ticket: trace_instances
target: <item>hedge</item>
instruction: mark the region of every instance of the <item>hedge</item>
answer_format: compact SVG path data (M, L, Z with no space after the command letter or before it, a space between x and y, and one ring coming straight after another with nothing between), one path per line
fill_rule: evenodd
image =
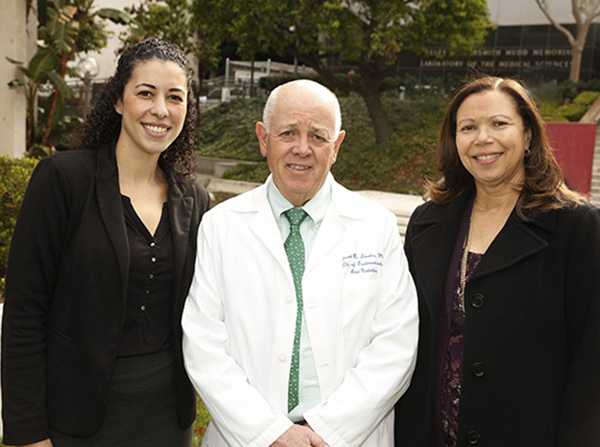
M36 159L26 158L12 158L8 156L0 156L0 265L0 299L4 299L4 290L5 276L8 257L8 253L13 232L19 210L30 178L37 161Z

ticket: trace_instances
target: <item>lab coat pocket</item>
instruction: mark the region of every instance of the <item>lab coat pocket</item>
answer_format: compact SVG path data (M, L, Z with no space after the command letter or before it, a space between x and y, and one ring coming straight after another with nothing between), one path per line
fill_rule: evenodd
M362 290L343 290L343 335L345 339L369 338L377 305L376 297L372 290L366 289Z

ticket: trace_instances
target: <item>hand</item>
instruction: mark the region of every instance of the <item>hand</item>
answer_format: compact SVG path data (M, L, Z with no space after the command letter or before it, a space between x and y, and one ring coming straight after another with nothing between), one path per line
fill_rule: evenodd
M295 424L280 436L270 447L326 447L327 445L322 438L308 427Z
M53 447L53 445L50 439L49 438L35 443L34 443L17 446L20 447Z

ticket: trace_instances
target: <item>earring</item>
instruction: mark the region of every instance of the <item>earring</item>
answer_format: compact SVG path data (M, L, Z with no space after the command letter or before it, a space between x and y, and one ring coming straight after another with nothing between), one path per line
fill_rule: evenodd
M531 149L530 148L526 148L525 151L525 156L529 156L531 152Z

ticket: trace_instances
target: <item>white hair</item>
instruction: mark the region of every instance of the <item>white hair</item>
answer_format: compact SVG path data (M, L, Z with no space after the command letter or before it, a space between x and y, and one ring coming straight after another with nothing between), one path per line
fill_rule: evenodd
M275 107L279 93L281 88L290 84L295 84L312 89L321 93L325 97L329 96L332 99L334 111L335 127L335 140L338 137L341 130L342 123L341 110L337 96L331 91L331 90L319 83L308 79L299 79L280 85L271 91L264 108L262 119L268 133L271 125L270 124L275 112Z

